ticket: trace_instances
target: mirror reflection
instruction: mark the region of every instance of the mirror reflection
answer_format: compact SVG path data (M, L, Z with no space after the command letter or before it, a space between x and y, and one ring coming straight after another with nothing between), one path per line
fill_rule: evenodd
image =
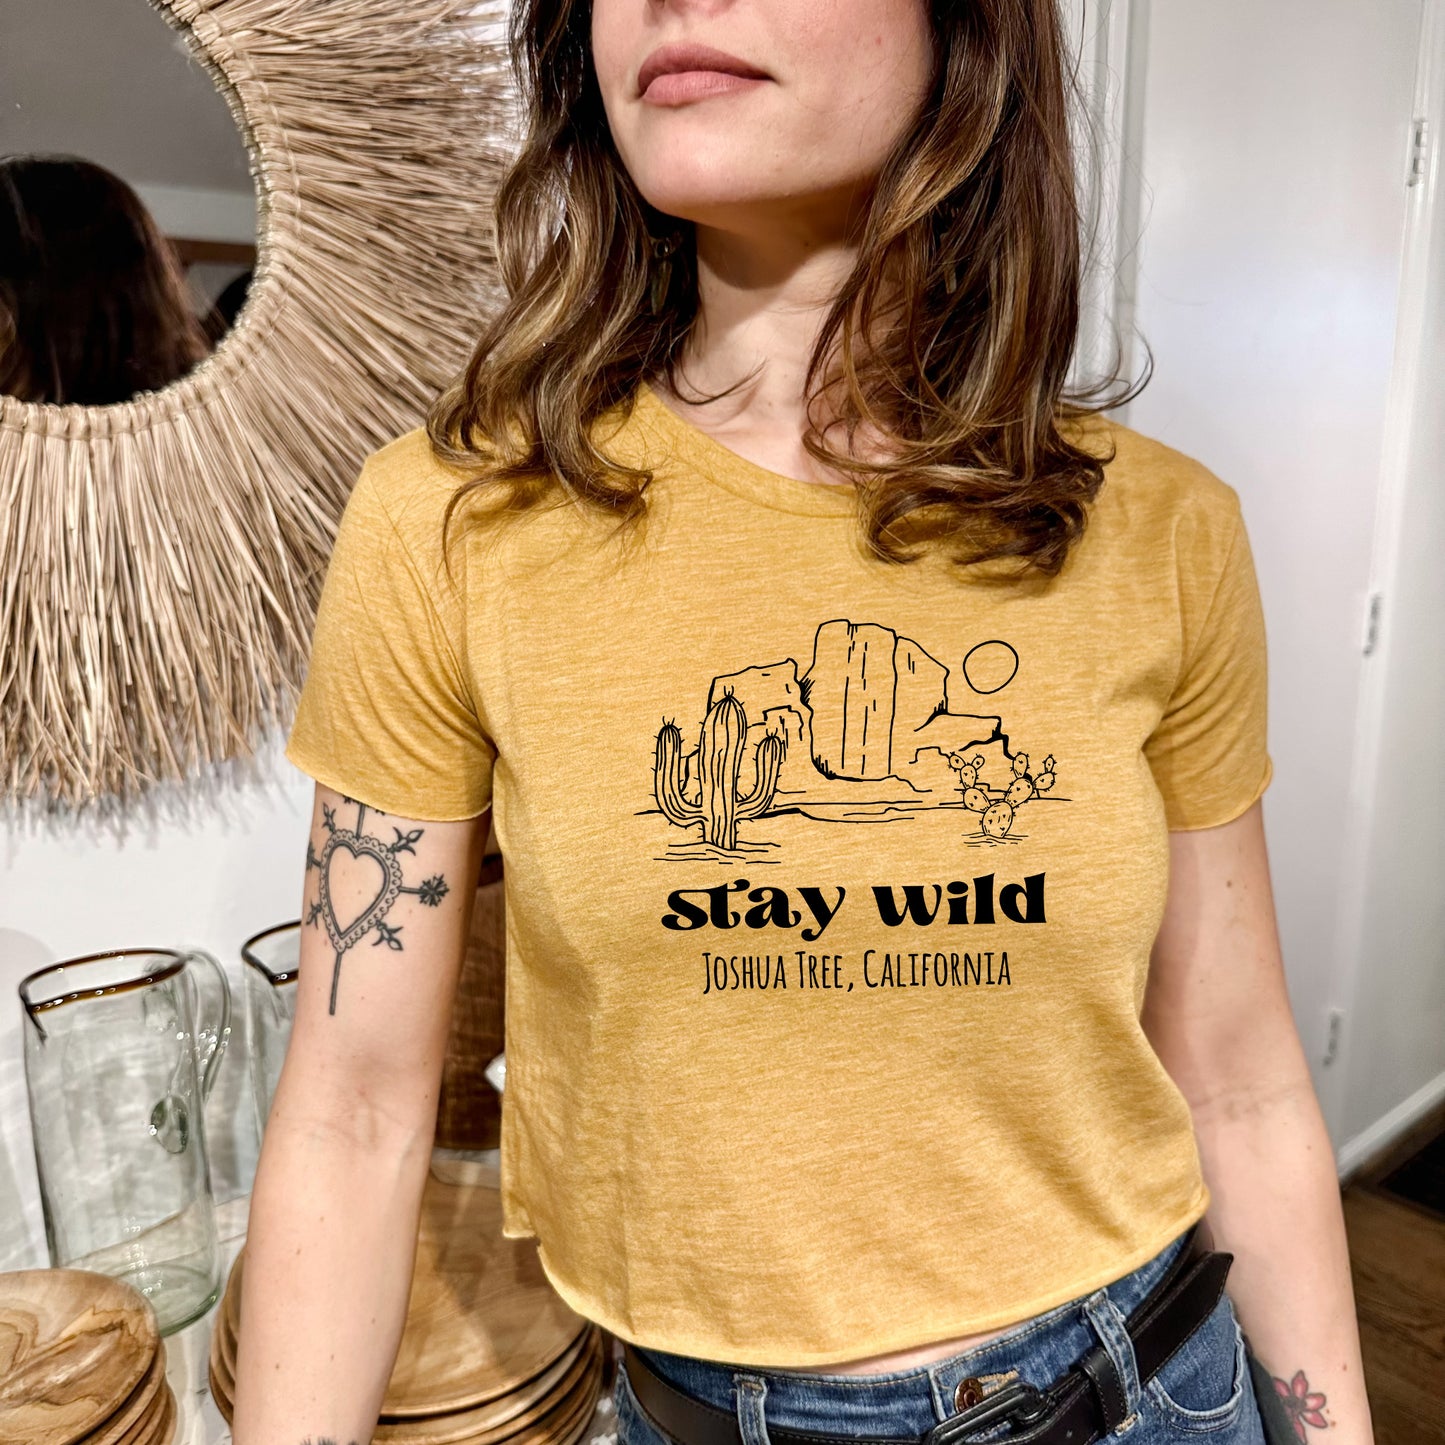
M0 392L26 401L94 405L122 402L180 379L215 348L243 307L256 257L256 205L246 149L227 102L179 33L148 0L49 0L8 13L0 57L0 237Z

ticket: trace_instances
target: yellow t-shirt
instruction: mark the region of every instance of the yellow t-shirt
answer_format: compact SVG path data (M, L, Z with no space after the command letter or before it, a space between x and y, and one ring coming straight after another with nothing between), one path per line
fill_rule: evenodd
M379 809L415 819L461 820L488 808L507 867L506 1056L501 1181L505 1234L536 1237L546 1275L578 1312L642 1346L761 1367L821 1365L1006 1325L1087 1293L1149 1259L1208 1208L1188 1107L1140 1030L1139 1013L1168 881L1168 830L1216 826L1243 813L1267 788L1265 637L1255 575L1236 493L1198 464L1129 430L1104 424L1117 450L1084 536L1055 580L1001 588L957 573L940 553L904 566L871 559L861 547L851 489L778 476L728 450L642 388L631 416L593 433L607 452L656 469L642 534L620 542L609 519L569 505L470 526L457 510L450 579L441 567L440 512L456 483L417 430L369 458L346 509L320 604L312 660L286 755L314 778Z

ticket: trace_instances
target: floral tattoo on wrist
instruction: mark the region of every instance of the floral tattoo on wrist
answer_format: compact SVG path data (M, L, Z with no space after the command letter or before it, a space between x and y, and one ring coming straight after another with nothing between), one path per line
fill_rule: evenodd
M1273 1378L1273 1383L1281 1405L1299 1440L1306 1440L1306 1427L1329 1428L1330 1422L1323 1413L1327 1398L1324 1393L1310 1390L1304 1370L1297 1370L1289 1382L1279 1378Z

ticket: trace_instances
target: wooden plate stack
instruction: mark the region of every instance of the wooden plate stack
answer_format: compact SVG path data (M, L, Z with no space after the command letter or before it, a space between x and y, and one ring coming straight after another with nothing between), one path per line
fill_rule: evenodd
M450 1185L427 1178L407 1320L373 1441L388 1445L576 1445L591 1425L602 1388L606 1334L567 1307L541 1271L535 1240L503 1238L499 1195L494 1188ZM210 1357L210 1388L222 1416L231 1421L245 1259L244 1250L231 1271L213 1330Z
M487 1064L504 1048L506 920L502 858L498 855L485 856L472 908L470 933L453 1002L449 1037L441 1083L434 1143L450 1152L496 1150L500 1143L501 1108L499 1094L484 1075Z
M166 1380L166 1355L152 1307L134 1287L101 1274L77 1269L35 1269L0 1274L0 1445L171 1445L176 1432L177 1402Z

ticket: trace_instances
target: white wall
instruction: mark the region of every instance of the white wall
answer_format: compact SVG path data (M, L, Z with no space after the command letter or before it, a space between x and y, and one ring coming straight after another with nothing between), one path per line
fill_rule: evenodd
M132 184L249 196L253 190L244 143L224 99L215 91L208 71L192 58L181 37L147 0L12 0L4 8L0 54L0 152L64 151L79 154L120 174Z
M1240 491L1264 594L1270 649L1270 740L1277 773L1264 805L1296 1021L1318 1072L1323 1057L1347 857L1346 823L1363 666L1361 643L1392 361L1406 195L1405 165L1421 11L1420 0L1209 0L1134 0L1136 104L1142 105L1143 232L1136 285L1136 321L1158 360L1156 378L1129 412L1129 423L1199 457Z
M1433 141L1420 155L1416 183L1409 188L1405 299L1401 311L1373 565L1373 585L1380 599L1378 643L1366 661L1348 875L1353 882L1343 920L1338 998L1346 1005L1337 1094L1348 1168L1445 1097L1445 796L1445 638L1445 571L1440 560L1445 553L1445 167L1439 138L1445 133L1445 0L1432 0L1414 111Z
M191 54L182 37L147 0L42 0L38 3L11 2L0 20L0 154L73 154L108 168L134 187L166 235L253 244L256 234L256 200L245 143L227 104L215 88L209 71Z
M246 1074L239 954L241 942L266 926L299 917L313 784L281 756L278 734L255 759L217 767L190 787L161 787L148 805L82 820L29 807L0 810L0 1270L46 1262L21 1058L21 1013L16 990L24 975L49 963L109 948L196 946L208 949L224 962L233 980L237 1024L207 1112L217 1194L222 1200L247 1189L257 1147Z

